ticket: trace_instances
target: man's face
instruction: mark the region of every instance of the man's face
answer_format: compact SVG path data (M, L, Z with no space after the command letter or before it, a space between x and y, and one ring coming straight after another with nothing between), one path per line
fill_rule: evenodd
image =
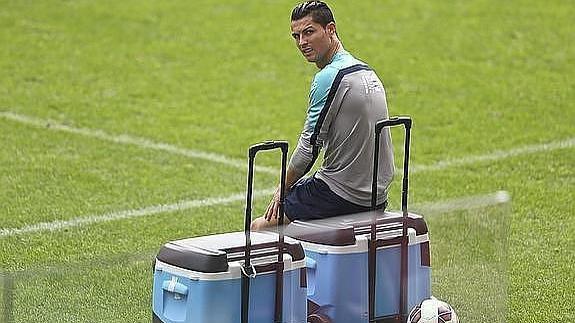
M331 33L335 32L335 26L332 22L324 28L320 24L313 21L311 15L309 15L301 19L291 22L291 26L292 36L296 42L298 48L309 63L310 62L323 62L330 49L332 42L332 38Z

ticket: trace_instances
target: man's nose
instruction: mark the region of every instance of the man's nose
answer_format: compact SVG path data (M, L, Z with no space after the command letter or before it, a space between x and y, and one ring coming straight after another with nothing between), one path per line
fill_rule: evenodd
M300 37L298 41L298 45L301 47L302 45L307 44L307 40L303 37Z

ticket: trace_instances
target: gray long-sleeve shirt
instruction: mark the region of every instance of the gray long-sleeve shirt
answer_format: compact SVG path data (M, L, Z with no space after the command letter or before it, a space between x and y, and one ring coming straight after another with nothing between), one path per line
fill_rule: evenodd
M364 63L356 59L342 48L334 56L331 62L316 74L312 83L306 120L296 148L291 158L289 167L299 176L308 172L317 158L321 149L325 149L323 163L315 176L327 183L332 191L348 201L368 207L371 201L371 194L375 125L377 121L388 118L388 112L384 87L376 74ZM393 151L389 129L383 129L380 142L378 178L378 205L387 199L387 188L392 180L394 172Z

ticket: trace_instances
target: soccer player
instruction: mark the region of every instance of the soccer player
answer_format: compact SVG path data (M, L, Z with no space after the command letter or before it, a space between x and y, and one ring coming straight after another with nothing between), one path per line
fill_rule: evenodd
M285 223L296 220L311 220L370 210L375 123L388 117L385 92L381 81L372 69L345 50L338 36L332 11L323 1L307 1L296 6L291 13L291 33L297 47L307 61L316 65L319 69L312 82L306 120L296 148L291 157L286 175ZM378 207L385 208L387 201L387 189L394 175L393 153L390 132L386 127L381 134L378 179ZM260 230L277 224L280 191L278 187L263 216L252 222L252 230ZM304 177L311 169L319 155L320 149L324 149L324 158L320 169L310 176Z

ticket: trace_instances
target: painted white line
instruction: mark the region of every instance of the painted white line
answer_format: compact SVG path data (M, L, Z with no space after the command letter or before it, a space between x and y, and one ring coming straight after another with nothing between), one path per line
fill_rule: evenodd
M52 121L39 119L11 112L0 112L0 117L41 128L71 133L116 143L132 145L148 149L164 151L170 153L187 157L202 159L227 165L244 170L247 169L246 162L234 159L218 154L196 150L187 149L164 143L155 142L148 139L126 135L111 135L99 130L95 130L83 128L77 128L65 125ZM509 150L500 150L485 154L441 161L430 165L412 165L410 172L412 173L442 170L448 168L467 165L489 161L495 161L517 156L561 149L572 148L575 146L575 138L571 138L563 140L547 143L531 145L516 148ZM279 171L269 167L264 167L255 165L255 170L264 173L277 175Z
M28 233L59 230L65 228L82 226L102 222L138 217L167 212L171 212L193 208L220 205L244 199L244 194L235 194L227 197L209 198L202 200L183 201L175 204L154 206L133 210L120 211L102 215L80 217L65 221L61 220L35 224L19 228L0 228L0 237L13 236ZM145 139L125 135L115 136L107 134L101 131L71 127L53 122L29 117L9 112L0 112L0 117L39 127L66 132L118 143L134 145L144 148L159 150L194 158L199 158L232 166L238 168L245 169L246 167L243 162L219 155L205 152L185 149L168 144L158 143ZM448 160L429 165L416 165L411 168L412 173L438 170L488 161L495 161L526 154L530 154L560 149L571 148L575 146L575 138L570 138L565 140L542 144L525 146L505 151L496 151L488 154ZM277 170L264 167L256 167L256 170L272 174L277 174ZM255 192L253 196L273 194L273 189ZM463 205L471 201L463 201ZM428 208L433 209L430 205Z
M0 238L7 237L16 236L24 234L51 231L58 231L63 229L119 220L128 219L152 215L162 213L168 213L187 210L195 208L206 207L231 203L245 200L245 193L240 193L224 197L209 198L200 200L181 201L173 204L152 206L140 209L115 212L102 215L80 217L65 221L61 220L50 222L45 222L31 225L20 228L14 228L0 229ZM494 193L482 195L472 196L430 203L415 204L412 209L422 211L425 215L447 213L460 210L466 210L483 208L500 204L504 204L511 201L509 194L504 191L499 191ZM276 188L254 191L254 198L272 194Z
M239 193L224 197L219 197L196 200L181 201L173 204L151 206L139 209L121 211L98 215L77 217L70 220L59 220L51 222L44 222L18 228L4 228L0 229L0 238L47 231L55 231L75 227L79 227L99 223L140 217L163 213L168 213L196 208L227 204L235 202L242 201L246 198L245 193ZM274 189L258 190L253 193L253 198L273 194Z
M127 135L112 135L100 130L96 130L83 128L77 128L49 120L44 120L10 112L0 112L0 117L35 127L62 132L70 133L120 144L132 145L142 148L162 151L177 155L193 158L202 159L212 162L223 164L244 170L247 170L247 157L245 161L239 160L227 157L223 155L202 151L182 148L166 143L157 142L144 138ZM273 174L278 174L278 170L268 167L256 166L255 170L259 172Z
M57 221L35 224L20 228L0 228L0 237L13 236L28 233L59 230L65 228L82 226L102 222L137 217L166 212L170 212L197 207L212 206L238 201L244 198L244 194L235 194L228 197L209 198L204 200L198 200L184 201L179 203L168 205L153 206L135 210L129 210L96 216L80 217L65 221ZM417 172L432 171L486 161L493 161L520 155L573 147L575 142L575 137L567 140L538 145L532 145L514 149L507 151L500 151L493 154L450 160L441 162L427 166L415 166L412 172ZM257 194L261 195L272 194L273 189L259 191ZM472 205L472 201L463 201L461 206ZM433 210L434 206L424 206L424 210Z
M508 150L500 150L489 153L490 154L471 156L458 159L454 159L442 161L429 165L414 165L410 171L411 173L442 170L453 167L469 165L483 162L496 161L518 156L550 151L554 150L571 148L575 147L575 138L571 138L563 140L540 144L529 145Z
M508 192L504 191L498 191L490 194L471 196L436 202L414 204L410 209L419 210L426 216L433 214L443 214L463 210L481 209L492 206L501 205L511 202L511 198Z

